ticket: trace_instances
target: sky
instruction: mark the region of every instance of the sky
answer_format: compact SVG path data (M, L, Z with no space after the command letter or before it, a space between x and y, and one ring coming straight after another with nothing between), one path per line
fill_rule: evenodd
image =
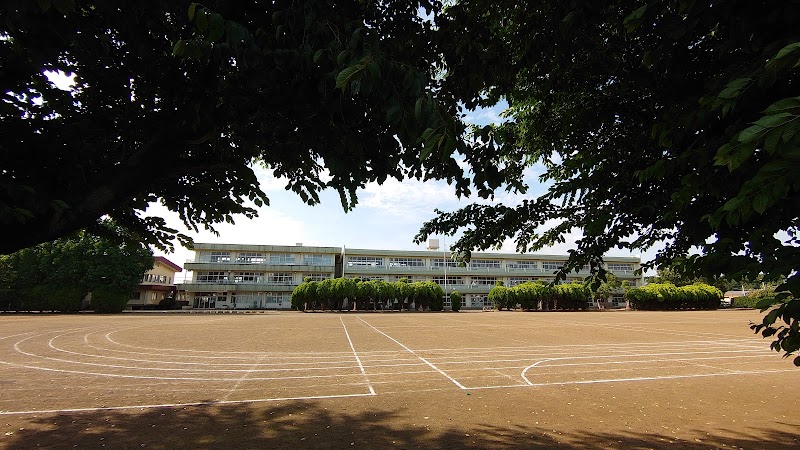
M352 248L403 250L425 250L425 244L416 245L412 240L424 222L435 217L434 209L450 212L471 203L478 198L458 199L453 188L443 181L387 180L382 186L372 182L358 192L359 203L353 211L346 213L342 209L338 193L332 190L323 191L320 196L321 203L315 206L307 206L296 194L285 190L285 182L274 177L270 171L260 167L254 167L262 189L270 199L271 206L257 207L249 205L258 211L258 217L251 220L243 216L235 217L235 224L220 224L215 227L220 236L204 230L197 233L187 230L176 214L157 204L151 204L145 215L164 217L168 225L192 237L195 242L214 243L273 245L342 246ZM494 200L512 206L527 198L533 198L545 192L548 186L538 183L538 176L544 169L540 166L533 166L526 171L526 180L530 187L525 195L500 192ZM465 120L478 125L500 122L504 104L493 108L468 113ZM155 254L164 256L181 266L194 257L193 252L176 244L175 252L170 254L154 249ZM582 235L576 230L565 237L567 242L543 250L538 253L565 254ZM515 252L516 246L511 240L504 242L500 251ZM440 245L452 243L456 237L435 236L440 238ZM608 255L619 256L631 256L629 251L614 250ZM652 259L653 252L640 255L643 259ZM183 272L175 281L181 282L187 274Z

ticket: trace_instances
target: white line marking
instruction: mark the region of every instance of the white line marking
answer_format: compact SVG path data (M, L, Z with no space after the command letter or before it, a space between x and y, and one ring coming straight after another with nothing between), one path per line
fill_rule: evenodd
M360 394L323 395L319 396L290 397L240 400L210 401L182 403L139 405L126 406L60 409L44 410L14 411L0 411L0 415L38 414L53 413L85 412L100 411L138 409L166 408L190 406L208 406L234 404L255 403L300 400L311 400L341 398L370 396L373 394Z
M373 395L375 395L375 392L371 384L360 359L355 349L352 341L345 325L342 318L340 316L340 321L344 329L347 339L361 372L364 377L370 392Z
M255 370L258 366L261 361L261 358L258 358L256 362L246 371L242 375L234 384L223 397L221 400L226 402L232 394L237 391L240 385L251 375L252 375Z
M426 359L419 355L414 351L400 342L385 333L384 333L373 326L359 317L358 319L365 324L377 332L381 334L394 342L405 349L409 352L414 355L430 367L445 377L461 389L466 390L467 388L443 371Z
M526 374L530 369L538 367L554 367L590 364L612 364L608 362L580 363L559 364L544 366L543 364L554 361L595 359L605 359L626 357L623 355L597 355L593 356L582 356L564 357L543 359L524 368L520 375L523 380L531 386L536 385L527 378ZM718 351L696 352L680 352L658 353L631 355L629 356L646 357L671 356L676 355L681 356L701 354L736 353L752 353L752 350L742 350L740 351ZM658 360L644 360L640 361L623 361L615 363L637 363L658 362ZM659 379L661 378L640 378L642 379ZM710 359L723 359L721 358L707 358ZM639 378L630 380L639 380Z

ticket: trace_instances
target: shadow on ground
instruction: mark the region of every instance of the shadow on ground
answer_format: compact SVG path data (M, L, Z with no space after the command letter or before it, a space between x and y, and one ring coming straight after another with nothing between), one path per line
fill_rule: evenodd
M0 448L151 448L162 449L185 448L352 448L398 449L483 448L572 448L587 449L612 448L698 449L713 448L800 448L800 431L786 424L774 423L774 429L724 429L687 433L703 437L686 440L666 435L637 433L591 432L558 433L552 430L518 424L503 428L489 425L453 423L443 427L425 423L422 417L417 424L409 423L402 411L369 410L355 413L316 402L300 402L292 404L271 405L259 404L215 405L137 410L111 410L25 417L3 416L0 420Z

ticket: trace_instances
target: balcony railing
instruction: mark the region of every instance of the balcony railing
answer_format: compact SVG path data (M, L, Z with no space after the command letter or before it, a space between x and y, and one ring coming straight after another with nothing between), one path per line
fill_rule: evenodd
M255 280L232 280L225 278L226 279L206 280L188 280L184 283L209 284L260 284L282 286L292 286L298 284L294 280L284 281L276 281L265 278L258 278Z
M290 266L333 266L333 261L324 262L316 261L307 261L305 260L299 263L297 262L272 261L266 260L262 261L242 260L235 260L231 259L227 260L223 260L207 258L202 258L198 259L190 259L186 260L186 264L197 263L224 264L238 264L261 265Z

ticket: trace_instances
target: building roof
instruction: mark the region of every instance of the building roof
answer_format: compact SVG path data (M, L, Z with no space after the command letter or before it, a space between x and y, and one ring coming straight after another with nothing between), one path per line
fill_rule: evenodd
M166 258L162 256L155 256L155 262L159 262L171 268L175 271L178 272L182 272L182 267L172 262Z

